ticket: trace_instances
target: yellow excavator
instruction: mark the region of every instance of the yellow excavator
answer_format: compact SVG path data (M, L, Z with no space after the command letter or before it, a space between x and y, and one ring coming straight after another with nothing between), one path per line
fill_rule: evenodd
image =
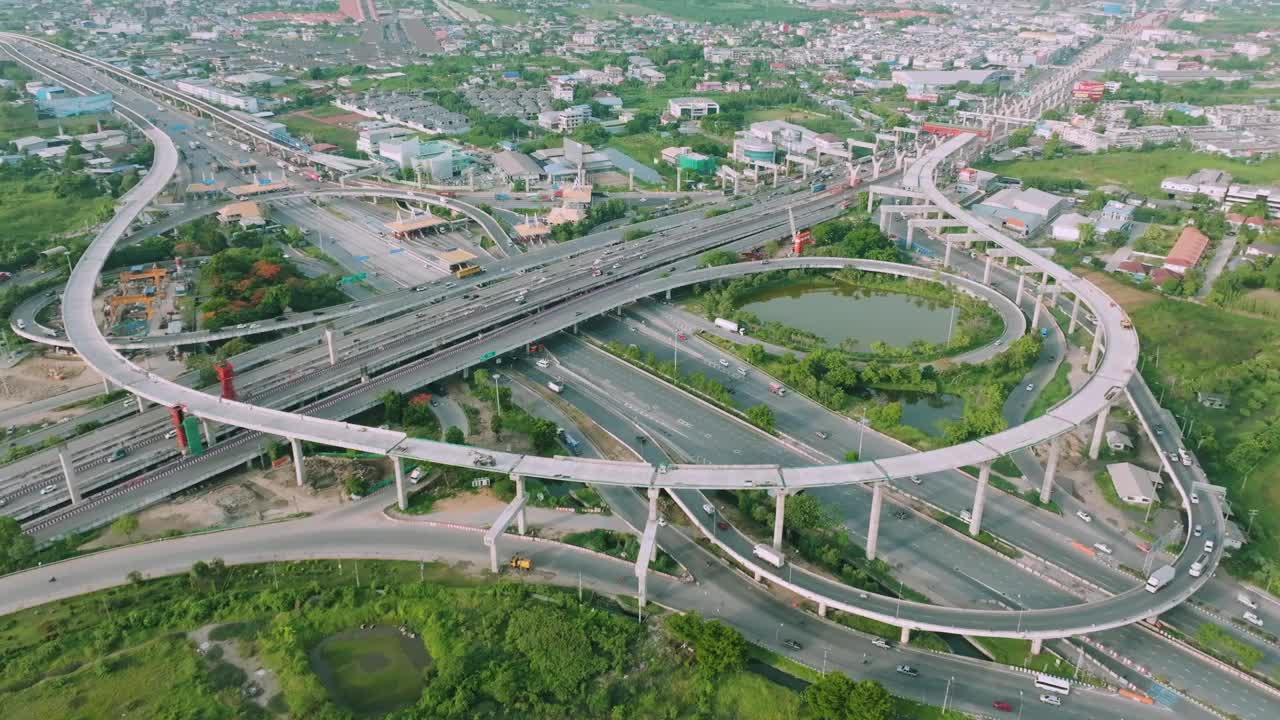
M531 571L533 568L533 564L532 560L526 557L515 555L510 558L509 565L513 570L522 571Z

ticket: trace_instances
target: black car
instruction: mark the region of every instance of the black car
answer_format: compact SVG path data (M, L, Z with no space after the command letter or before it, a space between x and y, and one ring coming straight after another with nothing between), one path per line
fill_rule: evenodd
M782 641L784 645L792 650L799 651L803 649L803 646L797 641L793 639L786 639Z

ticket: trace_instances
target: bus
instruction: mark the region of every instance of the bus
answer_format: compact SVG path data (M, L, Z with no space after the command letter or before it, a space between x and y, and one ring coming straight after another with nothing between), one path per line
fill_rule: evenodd
M460 279L474 274L482 272L482 267L475 265L466 264L457 267L454 271L454 276Z
M1195 561L1190 566L1188 574L1192 577L1200 577L1208 562L1209 557L1207 553L1201 553Z
M1070 682L1056 677L1044 674L1038 674L1035 683L1035 687L1039 689L1048 691L1063 695L1068 695L1070 690Z

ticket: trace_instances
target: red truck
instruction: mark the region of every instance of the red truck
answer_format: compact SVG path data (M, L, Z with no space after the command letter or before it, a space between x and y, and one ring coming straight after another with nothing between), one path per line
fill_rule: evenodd
M768 388L770 392L781 397L785 396L787 392L786 388L782 385L778 383L770 383Z

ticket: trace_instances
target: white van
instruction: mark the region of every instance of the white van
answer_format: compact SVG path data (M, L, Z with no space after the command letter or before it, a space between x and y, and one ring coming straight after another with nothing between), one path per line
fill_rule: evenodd
M1245 606L1251 609L1257 609L1257 603L1247 594L1242 592L1237 594L1236 599Z
M550 363L546 358L540 359L536 361L537 367L544 369L550 368Z
M26 330L26 324L23 319L17 319L16 323L19 330Z
M410 473L408 477L411 484L417 484L421 480L423 473L423 466L416 466Z

